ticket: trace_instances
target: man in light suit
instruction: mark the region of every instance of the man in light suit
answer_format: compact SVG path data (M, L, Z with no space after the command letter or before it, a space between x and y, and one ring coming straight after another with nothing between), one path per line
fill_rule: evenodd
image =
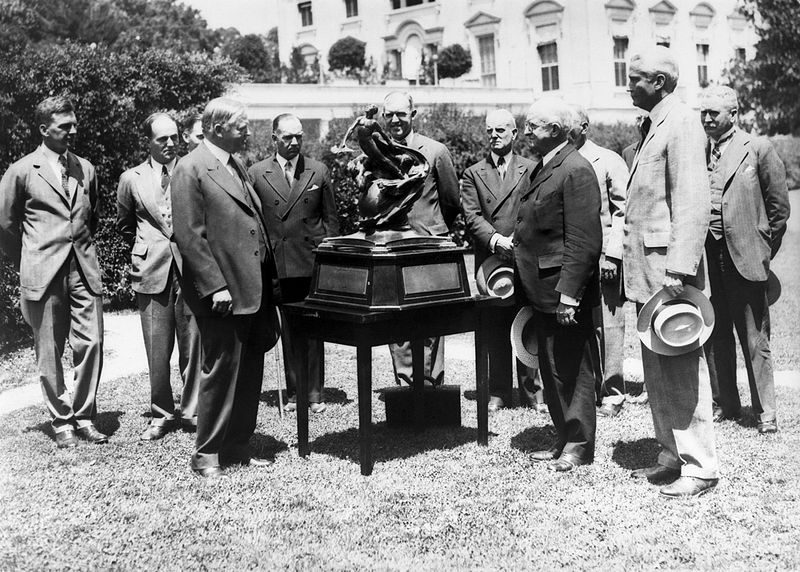
M300 302L309 294L314 257L313 250L325 238L339 235L339 222L328 170L323 164L301 154L303 130L300 120L292 114L283 114L274 118L272 135L276 148L276 155L252 166L248 171L261 201L268 233L275 242L274 252L280 285L282 302ZM285 409L291 411L296 410L296 389L299 376L305 377L306 371L310 371L309 388L310 411L321 414L326 408L323 397L324 356L323 344L316 340L309 340L308 354L301 356L294 348L294 334L288 326L288 321L283 319L282 342L288 399Z
M187 151L190 152L194 150L204 138L202 130L202 114L197 113L190 116L183 123L181 131L181 136L187 147Z
M177 161L178 129L174 120L165 113L154 113L145 120L143 130L149 142L149 157L145 162L124 172L120 178L117 193L117 229L131 247L131 283L137 299L148 361L151 395L151 422L139 438L150 441L160 439L175 426L175 408L170 381L170 362L176 335L178 340L179 364L183 386L180 405L181 425L190 431L196 427L196 410L201 352L196 321L185 304L179 281L182 262L177 245L172 241L171 179Z
M695 113L673 94L679 77L676 59L667 48L657 46L650 51L633 57L629 69L629 89L634 105L649 113L641 125L644 138L632 163L627 193L622 262L625 296L640 308L655 293L664 288L674 296L682 292L686 283L702 289L705 285L702 256L709 217L710 194L704 159L705 138ZM711 391L706 360L702 348L677 356L659 355L642 345L642 360L656 436L662 448L655 466L634 471L632 476L655 482L673 480L659 492L666 497L697 496L715 487L718 479L718 465L712 420Z
M42 141L41 146L9 167L0 182L0 247L20 271L21 312L33 331L36 357L42 391L51 417L57 445L61 448L76 447L78 437L93 443L105 443L109 438L96 429L93 422L96 416L96 394L103 363L103 322L100 272L94 240L99 211L98 184L94 167L86 160L68 151L77 133L77 121L72 102L64 96L46 98L36 106L35 118ZM73 356L75 389L71 398L64 383L61 359L68 334Z
M239 463L259 467L269 466L274 460L257 456L249 450L248 442L255 429L263 373L264 353L275 345L278 335L274 258L262 214L260 201L243 166L234 154L243 149L249 134L249 124L244 107L238 102L224 98L217 98L208 103L203 113L203 142L177 164L171 184L174 234L183 261L182 284L185 298L196 318L199 327L203 361L197 410L196 449L191 460L192 469L201 477L212 478L224 475L223 465Z
M770 322L766 288L770 262L780 248L790 210L784 165L767 139L753 137L736 127L738 104L736 91L726 86L714 86L705 91L701 99L701 120L709 141L706 154L711 191L711 220L705 244L712 301L716 319L713 333L706 345L716 420L739 417L741 405L736 380L736 356L734 328L738 334L749 382L753 412L757 417L759 434L777 432L777 423L773 369L770 350Z
M625 208L625 197L628 175L628 169L622 157L610 150L602 147L588 139L589 119L586 110L580 106L575 106L576 124L570 132L569 139L579 151L591 164L597 177L601 193L601 208L600 215L603 228L603 244L600 262L601 294L602 301L596 322L596 335L598 343L594 348L595 360L596 389L600 401L599 414L613 418L622 410L626 393L623 373L625 322L624 302L622 298L618 262L622 256L622 230Z
M533 326L537 337L539 366L544 386L544 393L557 436L550 448L532 453L533 460L549 462L548 469L566 473L577 466L594 462L596 415L591 349L594 340L593 310L600 302L598 270L602 241L600 215L600 192L594 170L566 138L573 123L573 111L569 105L558 99L544 98L532 104L527 114L525 132L542 161L534 170L528 187L522 194L513 234L514 261L520 302L533 306Z
M517 135L517 129L513 115L506 110L501 109L487 113L486 128L489 139L490 151L486 158L466 169L461 183L461 205L467 229L473 239L476 272L491 254L502 256L509 264L513 264L512 234L518 212L521 193L526 190L535 163L512 152L512 147ZM497 309L488 316L484 326L489 346L490 374L489 379L490 390L489 411L495 411L512 404L512 354L510 340L510 327L520 306L513 305ZM524 405L535 406L536 400L538 371L528 367L516 359L516 368L521 400Z
M430 168L421 193L408 215L411 228L422 235L446 236L460 210L458 180L449 151L444 145L413 131L413 120L417 113L410 94L402 92L392 92L385 97L383 115L387 131L394 140L420 151L429 162ZM442 384L444 377L444 342L442 338L425 338L424 347L425 362L424 374L427 381L435 385ZM412 377L412 353L410 341L390 345L397 384L403 381L410 384Z

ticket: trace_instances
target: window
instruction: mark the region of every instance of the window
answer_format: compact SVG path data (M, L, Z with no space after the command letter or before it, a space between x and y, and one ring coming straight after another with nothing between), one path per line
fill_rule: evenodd
M670 48L670 41L667 39L663 39L656 42L656 45L661 46L668 48Z
M559 76L558 63L557 44L554 42L541 45L537 48L541 62L542 86L543 91L559 90Z
M489 87L496 86L495 50L494 34L489 34L477 37L478 43L481 66L481 73L482 85Z
M426 0L390 0L392 10L397 10L402 8L415 6L424 4ZM436 0L427 0L427 2L433 2Z
M301 26L304 27L313 26L312 3L310 2L301 2L298 6L298 10L300 14L301 20Z
M615 85L618 87L627 87L627 54L629 41L627 37L615 37L614 40L613 55L614 63Z
M697 62L698 83L700 87L705 87L709 85L708 76L708 68L709 44L696 44Z
M740 62L745 62L746 60L746 52L745 48L736 48L735 51L735 61Z
M358 0L345 0L346 18L353 18L358 16Z

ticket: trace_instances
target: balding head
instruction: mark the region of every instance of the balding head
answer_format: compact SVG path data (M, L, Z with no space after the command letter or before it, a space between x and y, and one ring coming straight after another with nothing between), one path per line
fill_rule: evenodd
M486 129L489 140L490 149L498 156L505 156L510 152L514 141L517 135L517 129L513 115L508 110L502 109L498 109L489 112L486 117Z
M570 105L558 98L547 97L535 101L530 107L526 116L525 134L529 137L533 146L538 153L544 155L556 147L567 139L567 134L574 123L574 110Z
M655 46L635 55L631 59L629 69L629 89L634 105L649 112L660 101L675 90L679 75L677 60L673 52L664 46Z
M731 130L736 124L738 113L738 99L735 91L728 86L711 86L700 95L700 109L701 121L707 135L714 140L718 140Z
M276 117L273 121L273 130L272 137L276 147L276 152L285 159L291 160L298 156L302 148L303 130L302 123L298 117L290 113L284 113Z

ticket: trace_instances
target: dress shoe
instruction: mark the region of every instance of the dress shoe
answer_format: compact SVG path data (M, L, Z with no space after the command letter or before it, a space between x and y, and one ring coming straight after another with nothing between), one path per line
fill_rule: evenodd
M72 448L77 447L77 439L75 433L72 429L66 430L55 433L55 439L58 448Z
M561 450L554 447L548 448L550 449L536 451L531 454L531 458L536 461L551 461L556 459L561 455Z
M764 434L777 433L778 429L777 422L773 420L774 421L769 421L759 422L757 427L759 434Z
M604 403L598 408L597 413L602 416L610 418L616 417L621 411L623 407L623 402L617 403L609 403Z
M670 498L686 498L699 496L713 489L718 484L718 479L704 479L688 476L682 476L674 482L660 489L660 495Z
M295 402L286 402L288 403L284 404L283 409L286 412L295 412L297 408L297 406Z
M170 423L166 423L161 425L151 424L144 430L140 436L140 440L153 441L162 439L172 428Z
M193 472L199 477L207 479L214 479L222 477L227 475L224 469L218 466L213 466L211 467L197 468L193 468Z
M323 402L319 402L317 403L311 403L310 406L310 411L315 414L323 413L327 408L325 403Z
M726 414L722 409L718 407L713 407L713 413L712 420L716 423L721 422L727 420L735 420L741 418L741 411L734 414Z
M572 455L567 455L563 454L557 459L555 459L547 465L547 469L556 472L568 472L579 466L587 463L583 462Z
M657 464L650 467L637 469L631 473L631 478L642 479L646 479L651 482L662 482L671 481L680 478L680 469L668 467L660 464Z
M103 444L108 442L108 436L98 431L92 424L86 426L77 428L76 432L79 437L93 444Z
M488 412L495 412L501 409L505 406L503 399L499 397L495 396L491 396L488 403Z

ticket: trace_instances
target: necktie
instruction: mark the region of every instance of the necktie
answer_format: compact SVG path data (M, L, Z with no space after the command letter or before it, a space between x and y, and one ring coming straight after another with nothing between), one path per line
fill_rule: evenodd
M170 175L166 165L162 165L161 182L161 187L163 192L167 195L170 182Z
M67 160L65 155L59 155L58 161L60 166L62 187L68 199L70 198L69 183L69 177L67 164Z
M722 153L721 146L732 136L730 135L723 138L716 142L711 141L711 148L708 159L707 167L709 172L713 172L717 166Z
M644 142L649 132L651 125L652 121L651 121L650 117L646 117L642 122L640 129L641 131L641 141Z
M289 161L287 161L284 166L285 177L288 185L291 188L293 184L293 174L292 163Z
M172 221L171 214L170 180L170 175L166 165L162 165L161 182L160 182L163 194L164 204L162 212L162 215L168 227L171 228Z
M502 156L498 158L497 164L497 168L501 179L504 179L506 171L505 159L506 158Z

